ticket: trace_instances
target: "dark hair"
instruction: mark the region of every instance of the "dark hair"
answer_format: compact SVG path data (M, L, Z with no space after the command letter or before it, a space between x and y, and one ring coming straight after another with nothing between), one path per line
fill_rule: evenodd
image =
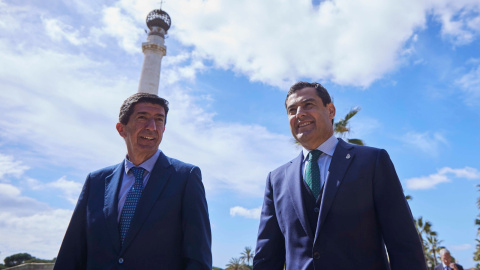
M315 82L311 83L300 81L291 86L288 93L287 94L285 102L285 107L289 96L296 92L297 91L307 87L311 87L315 89L317 94L322 100L324 106L325 106L330 103L331 103L331 98L327 90L320 84Z
M135 105L139 103L146 103L157 104L163 107L165 111L165 123L166 125L168 110L169 110L168 105L168 101L154 94L146 93L136 93L126 99L123 103L120 109L119 118L119 122L125 125L127 125L130 117L133 113Z

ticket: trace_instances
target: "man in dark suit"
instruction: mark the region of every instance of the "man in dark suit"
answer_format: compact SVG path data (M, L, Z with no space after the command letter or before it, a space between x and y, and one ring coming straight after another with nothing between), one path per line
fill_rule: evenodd
M442 264L439 264L435 266L434 270L464 270L464 268L460 265L453 262L451 256L450 251L444 248L442 249L441 249L439 253L440 253Z
M256 251L253 264L253 270L281 270L285 265L288 270L341 270L426 269L423 251L411 214L393 165L386 151L374 148L349 144L333 136L333 121L335 114L335 108L326 89L318 83L299 82L292 86L287 94L286 105L291 131L295 139L302 145L303 149L299 156L268 174L259 230Z
M197 167L166 156L158 148L164 133L168 110L168 101L155 95L144 93L137 93L126 99L120 109L119 122L116 127L119 134L124 138L127 148L127 157L119 164L90 173L87 178L67 230L56 261L54 269L58 270L73 269L166 269L170 270L197 269L208 270L212 269L211 234L207 205L200 169Z

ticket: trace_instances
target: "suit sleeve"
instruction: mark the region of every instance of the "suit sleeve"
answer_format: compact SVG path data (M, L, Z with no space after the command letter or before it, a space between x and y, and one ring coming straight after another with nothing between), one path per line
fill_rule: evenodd
M427 268L422 245L414 224L413 218L394 167L389 156L385 150L380 150L377 157L374 181L374 197L377 216L380 225L387 250L392 270L410 269L415 270L426 270Z
M184 235L182 248L183 252L184 270L208 270L212 269L211 236L211 231L207 204L204 187L202 181L200 168L194 166L189 173L189 178L186 185L183 197L182 215L183 235Z
M53 270L74 269L86 269L87 254L86 221L86 212L89 189L90 175L89 175L86 180L71 219L58 254Z
M271 172L267 178L266 188L260 221L258 236L257 240L256 253L253 260L253 269L258 270L264 269L269 270L284 269L285 259L285 237L280 229L276 215L275 206L273 195L273 189L271 183Z

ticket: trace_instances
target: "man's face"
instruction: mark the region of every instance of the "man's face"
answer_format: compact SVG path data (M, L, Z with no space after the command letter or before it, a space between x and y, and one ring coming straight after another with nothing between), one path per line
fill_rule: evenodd
M295 92L289 96L286 102L287 112L290 126L293 137L304 147L311 150L316 148L333 135L333 131L332 120L335 115L335 108L332 102L324 106L321 98L317 94L315 88L311 87L306 87Z
M161 105L149 103L139 103L134 106L134 110L126 125L117 122L117 130L121 136L125 139L129 160L136 165L138 165L152 156L157 150L162 139L165 128L165 110Z
M449 253L444 253L441 257L442 262L446 265L448 265L446 266L450 265L451 261L451 257Z

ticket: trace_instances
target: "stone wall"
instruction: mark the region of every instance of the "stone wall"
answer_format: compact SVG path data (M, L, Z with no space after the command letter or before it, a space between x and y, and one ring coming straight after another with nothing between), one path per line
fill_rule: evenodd
M16 266L8 268L6 269L11 270L53 270L54 263L25 263L27 264L23 264Z

